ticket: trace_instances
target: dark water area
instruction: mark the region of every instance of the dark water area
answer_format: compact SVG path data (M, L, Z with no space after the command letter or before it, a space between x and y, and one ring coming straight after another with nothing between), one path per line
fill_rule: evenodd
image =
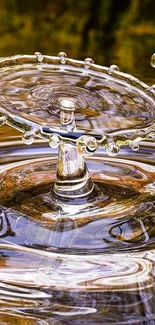
M53 187L56 171L57 149L50 148L46 140L38 139L30 146L23 144L20 131L3 124L0 128L0 325L84 325L111 324L155 325L155 158L154 132L148 140L141 142L139 150L134 151L128 146L123 146L118 156L109 157L104 149L97 151L95 155L87 158L86 162L95 186L95 190L89 200L57 200L53 202ZM88 1L14 0L0 0L0 57L18 54L34 54L37 50L44 54L56 55L61 51L67 52L68 57L83 60L87 57L92 57L96 64L108 66L116 63L122 71L132 74L150 86L155 84L155 70L150 65L150 57L155 51L155 2L150 0L118 1L108 0ZM0 69L0 108L2 95L17 106L20 116L20 110L25 113L25 101L29 110L29 114L36 117L49 118L48 101L44 96L48 90L48 81L52 85L50 77L41 72L37 80L35 74L20 78L17 74L5 80ZM108 108L106 118L102 118L102 109L98 117L90 118L91 111L77 113L77 126L88 131L92 126L101 132L110 128L112 124L120 129L127 127L131 117L132 125L136 125L137 120L144 121L147 114L154 118L154 106L149 106L143 92L143 101L133 102L136 107L133 115L131 101L122 99L106 88ZM98 88L96 87L94 96L82 94L93 110ZM72 87L77 86L83 91L81 84L73 78ZM56 127L59 120L55 114L54 120ZM112 106L110 100L117 103L117 108ZM73 93L73 89L67 89L67 94ZM38 105L45 110L35 109ZM57 83L63 84L59 77ZM17 104L19 93L21 97ZM127 114L124 108L128 106Z

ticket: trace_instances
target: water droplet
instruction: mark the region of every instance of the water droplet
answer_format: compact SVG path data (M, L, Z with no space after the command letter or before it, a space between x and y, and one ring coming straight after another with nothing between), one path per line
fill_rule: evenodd
M155 68L155 52L151 57L150 63L153 68Z
M108 70L109 75L110 74L113 74L113 72L118 71L119 71L119 67L116 65L111 65Z
M71 111L74 110L75 110L75 100L68 98L62 98L59 100L60 106L60 108Z
M77 146L81 152L85 153L83 154L93 153L97 150L98 146L97 139L92 136L90 136L84 135L80 137L77 141Z
M55 134L53 134L49 141L49 146L53 148L57 148L59 145L59 136Z
M96 151L98 147L97 141L94 137L88 136L90 137L87 137L85 141L86 145L86 149L88 152L92 152Z
M6 118L3 116L1 116L0 119L0 126L4 125L5 121L6 123Z
M146 135L146 139L151 140L155 140L155 132L150 132L150 133Z
M130 148L134 151L140 150L139 149L139 144L136 142L132 142L134 141L130 140L129 143Z
M86 58L84 61L84 67L88 69L89 67L90 69L90 66L95 62L90 58Z
M60 62L63 64L65 64L67 59L67 54L64 52L60 52L58 55L59 59L60 57Z
M120 150L119 146L118 146L114 143L110 143L106 146L106 150L109 156L114 156L118 154Z
M30 132L32 131L28 131L24 133L22 137L22 141L27 145L31 145L34 141L35 137L34 133Z
M39 52L35 52L35 54L37 58L38 61L41 62L43 61L44 56Z

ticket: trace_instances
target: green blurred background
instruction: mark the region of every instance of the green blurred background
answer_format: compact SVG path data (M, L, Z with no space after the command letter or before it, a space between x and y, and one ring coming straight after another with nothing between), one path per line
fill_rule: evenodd
M0 0L0 56L5 56L22 53L32 54L37 51L47 54L55 55L61 51L67 52L68 56L80 59L87 57L92 57L96 63L107 65L114 64L118 64L121 70L128 72L135 75L150 84L155 83L155 70L151 68L149 63L151 55L155 52L155 0L53 0Z

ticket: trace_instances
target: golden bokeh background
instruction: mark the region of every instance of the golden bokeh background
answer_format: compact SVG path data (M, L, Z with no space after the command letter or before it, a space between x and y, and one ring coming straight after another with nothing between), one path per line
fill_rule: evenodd
M55 55L61 51L67 52L68 56L80 59L87 57L92 57L96 63L107 65L114 64L118 64L121 70L132 73L143 80L151 84L155 78L155 72L149 65L150 57L155 51L155 0L149 0L74 0L0 0L0 56L6 56L21 53L33 54L36 50L46 54Z

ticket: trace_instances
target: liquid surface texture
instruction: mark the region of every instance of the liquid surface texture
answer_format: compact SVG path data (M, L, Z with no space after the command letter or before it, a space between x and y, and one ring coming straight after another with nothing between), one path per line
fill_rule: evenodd
M87 196L61 198L53 192L56 177L57 149L49 147L48 142L37 137L35 142L30 146L24 145L21 139L21 133L4 124L0 130L1 135L0 144L1 148L0 167L0 242L1 250L0 283L0 293L1 307L0 320L2 324L74 325L87 324L140 324L151 325L155 323L154 297L155 223L154 219L155 207L155 173L153 133L154 119L153 93L143 91L133 86L117 84L111 76L111 72L103 78L86 75L79 76L69 73L64 75L62 71L54 71L54 85L49 70L45 66L41 69L19 69L12 67L11 72L4 68L4 75L1 79L0 104L2 111L6 108L13 114L19 113L20 117L49 128L60 129L60 100L66 101L69 97L76 105L75 119L77 132L98 135L106 134L109 142L97 150L92 156L87 153L86 164L94 186ZM108 156L107 152L110 144L113 152L116 145L122 141L124 145L117 156ZM119 137L118 131L122 131L132 141L132 145ZM133 141L134 134L139 141ZM89 60L86 65L92 64ZM139 133L143 129L143 134Z

